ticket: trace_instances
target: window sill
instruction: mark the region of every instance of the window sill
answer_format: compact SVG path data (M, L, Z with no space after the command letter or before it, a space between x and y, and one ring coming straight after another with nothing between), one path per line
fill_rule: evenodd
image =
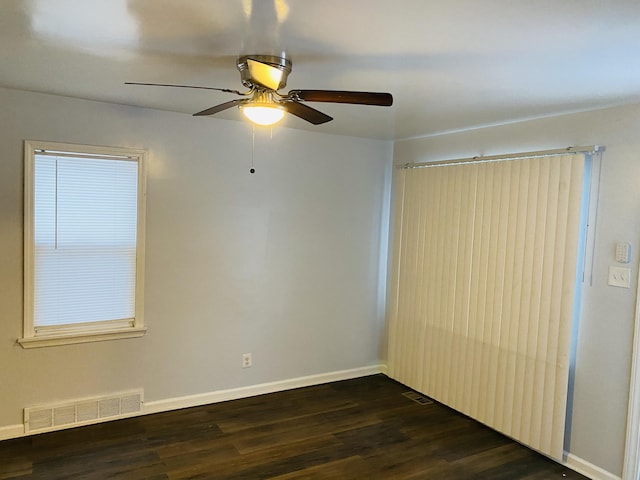
M20 338L17 342L25 349L64 345L94 342L121 339L142 337L147 331L147 327L139 327L137 328L125 328L114 330L114 329L102 331L96 330L89 332L77 333L53 334L30 337Z

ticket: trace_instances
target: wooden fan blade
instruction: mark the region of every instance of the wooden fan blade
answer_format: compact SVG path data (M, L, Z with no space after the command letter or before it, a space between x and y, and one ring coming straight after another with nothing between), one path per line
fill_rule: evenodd
M311 123L317 125L331 121L333 118L319 111L308 106L294 101L286 102L281 104L287 112Z
M391 106L393 102L393 97L390 93L372 92L340 91L325 90L293 90L289 92L289 97L306 101L319 102L338 103L357 104L381 106Z
M237 99L214 106L200 112L192 114L194 116L205 116L212 115L241 104L246 103L246 99Z
M237 94L240 95L245 95L237 90L219 88L213 87L199 86L172 84L145 83L135 82L123 82L127 85L153 86L184 88L199 89L211 90Z

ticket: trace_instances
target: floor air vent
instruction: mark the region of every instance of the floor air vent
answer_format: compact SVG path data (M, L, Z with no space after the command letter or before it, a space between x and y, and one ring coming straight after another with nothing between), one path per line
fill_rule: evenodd
M143 403L143 390L136 390L115 395L102 397L98 397L35 407L25 407L24 412L24 421L25 433L38 433L94 423L128 417L141 412Z
M409 391L402 394L402 395L415 402L422 405L432 404L434 402L429 398L424 396L419 393L413 391Z

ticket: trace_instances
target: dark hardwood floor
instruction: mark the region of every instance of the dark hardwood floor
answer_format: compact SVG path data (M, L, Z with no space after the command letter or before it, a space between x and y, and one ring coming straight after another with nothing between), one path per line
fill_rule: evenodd
M437 403L421 405L401 395L409 389L381 375L368 377L170 412L134 418L0 442L0 479L127 479L354 479L509 479L582 479L586 478Z

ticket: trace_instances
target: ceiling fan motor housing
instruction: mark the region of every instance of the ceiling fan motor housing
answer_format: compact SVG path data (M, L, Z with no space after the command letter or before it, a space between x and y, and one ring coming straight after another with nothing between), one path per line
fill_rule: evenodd
M251 75L248 60L252 60L276 69L281 72L281 76L279 84L274 90L278 90L286 86L287 79L292 69L292 63L289 59L272 55L245 55L239 57L237 61L237 67L241 75L241 82L245 87L250 88L260 86L260 83L255 80Z

